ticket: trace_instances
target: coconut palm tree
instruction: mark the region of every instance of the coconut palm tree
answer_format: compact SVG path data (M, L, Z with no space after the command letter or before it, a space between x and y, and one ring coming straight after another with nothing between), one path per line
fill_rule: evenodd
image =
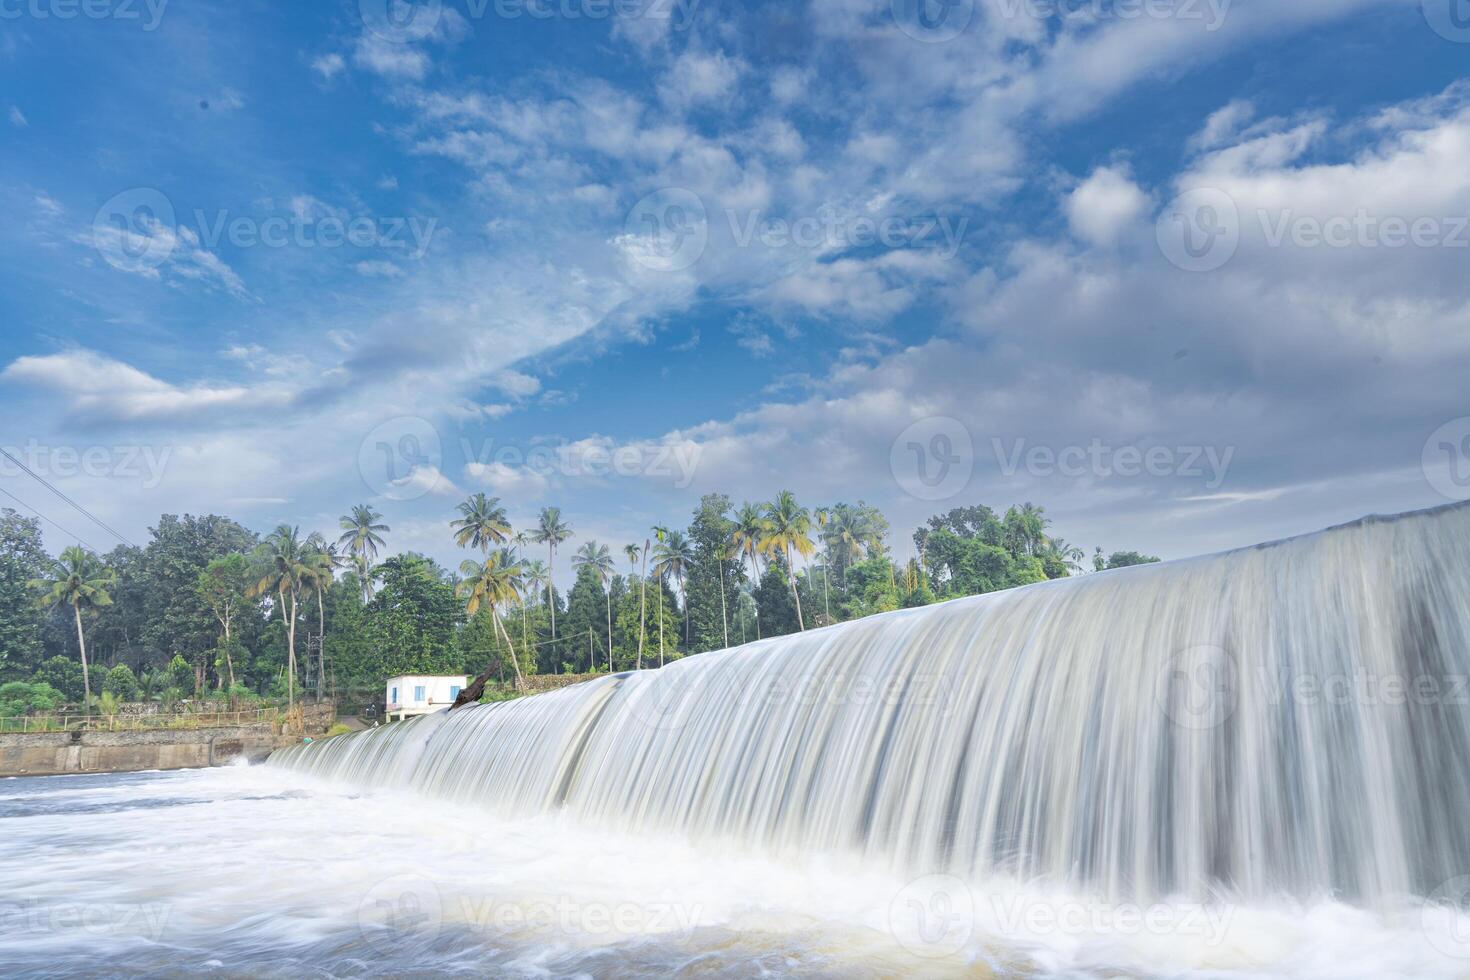
M766 524L759 505L746 502L736 511L732 540L737 554L750 564L753 582L758 588L760 576L759 562L764 549L763 541L766 535ZM757 639L760 639L759 615L756 617Z
M606 590L607 610L608 665L610 674L612 671L612 651L613 645L611 607L611 591L610 582L615 569L608 547L590 539L578 551L573 558L574 566L590 568L598 577L600 582Z
M686 622L686 649L689 644L689 611L684 588L688 572L694 560L693 547L683 533L677 530L657 529L663 532L654 552L655 574L661 579L672 578L676 583Z
M371 599L371 567L380 547L386 545L382 535L390 532L392 528L379 522L383 516L368 505L355 505L350 515L339 518L339 528L344 532L336 543L351 555L361 582L364 604Z
M461 517L451 522L451 527L455 532L455 544L460 547L478 547L487 558L491 544L504 544L511 536L511 527L504 508L497 497L488 497L483 493L476 493L457 506Z
M1082 562L1086 555L1083 549L1060 538L1048 539L1048 546L1070 572L1078 573L1082 571Z
M315 574L299 536L299 528L282 524L263 541L258 552L259 578L249 591L254 596L275 595L281 615L287 627L288 649L288 705L294 706L294 685L296 673L295 641L298 603L301 589Z
M323 697L325 674L324 613L324 594L334 580L336 571L346 564L333 545L319 533L313 532L306 540L304 563L308 570L304 582L314 593L317 600L319 619L318 642L320 646L320 655L318 659L317 696L318 703Z
M501 549L487 555L483 564L468 560L461 563L460 570L463 579L456 588L457 594L466 601L466 615L473 618L483 604L488 607L494 625L506 643L516 678L517 690L524 689L524 678L512 643L499 614L500 607L521 599L522 565L511 552ZM497 665L491 664L459 696L450 710L480 699L485 686Z
M546 544L548 548L548 571L547 588L551 619L551 638L554 643L556 636L556 604L554 598L554 577L556 548L574 535L568 525L562 521L560 509L556 507L545 507L540 513L537 526L531 533L531 540L539 544Z
M111 605L112 600L108 590L114 586L116 579L115 572L103 564L97 557L77 546L72 546L63 550L52 571L52 577L30 580L27 586L41 591L40 604L48 609L67 604L72 607L79 648L84 684L84 710L89 716L91 703L89 670L82 616L82 609L90 610Z
M658 612L659 634L659 665L661 669L664 665L665 659L663 601L663 591L665 576L659 573L657 564L655 565L654 571L659 585L659 593L658 598L660 606ZM663 526L654 526L652 529L654 538L661 546L670 530ZM650 552L647 541L645 547L645 579L647 571L646 562Z
M767 550L779 551L784 555L790 576L790 583L796 606L799 630L804 631L804 622L792 556L793 551L803 557L809 556L814 550L814 545L809 536L811 528L811 518L809 512L799 505L791 491L783 489L763 511L768 531L763 543Z
M822 570L824 593L824 609L827 622L831 624L832 620L830 609L830 593L828 575L828 566L830 562L830 548L824 545L824 552L822 560ZM814 514L818 529L818 537L825 541L825 532L831 517L831 510L825 507L815 508Z
M637 652L635 664L635 669L641 670L644 636L644 627L646 611L646 570L649 542L646 541L642 548L636 544L629 544L625 546L624 552L630 562L630 577L638 576L640 580L640 615ZM644 574L640 576L638 572L638 564L641 558L644 568Z
M861 558L863 540L866 536L863 517L860 511L846 504L837 504L829 521L828 537L829 547L841 560L842 579L845 588L846 568Z

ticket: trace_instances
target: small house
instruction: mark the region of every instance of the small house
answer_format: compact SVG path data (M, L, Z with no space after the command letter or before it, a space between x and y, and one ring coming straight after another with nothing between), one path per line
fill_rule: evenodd
M440 676L418 675L403 675L387 679L385 686L386 719L390 721L434 712L452 705L468 682L467 675Z

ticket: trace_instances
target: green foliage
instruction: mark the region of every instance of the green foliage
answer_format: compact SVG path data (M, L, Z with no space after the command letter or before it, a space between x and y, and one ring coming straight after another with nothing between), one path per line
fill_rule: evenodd
M1100 549L1095 559L1095 564L1098 570L1108 570L1154 563L1159 563L1161 558L1144 555L1135 551L1124 551L1114 552L1103 562Z
M127 702L138 700L139 686L137 678L131 668L125 664L119 664L111 669L106 676L103 683L103 691L114 695L121 701Z
M725 647L727 631L735 643L739 636L734 617L734 596L745 580L745 573L734 542L737 526L729 516L733 505L730 497L720 494L709 494L702 498L689 529L689 538L693 546L693 559L690 564L685 587L690 623L690 652L701 652Z
M410 554L390 558L379 567L377 574L382 586L368 606L367 633L372 660L367 673L380 679L399 674L456 674L463 669L455 639L456 627L461 618L460 605L453 588L434 563L420 556Z
M44 682L10 682L0 686L0 717L15 717L26 714L55 711L64 701L62 694Z
M166 670L167 682L171 687L192 693L195 687L195 677L194 668L180 655L176 654L169 662Z
M97 705L98 709L103 715L110 716L114 716L119 712L121 705L120 699L112 692L105 690L97 700Z
M778 554L773 556L763 573L755 594L761 636L766 638L794 633L799 630L795 603L790 586L784 555Z
M55 656L43 661L31 677L34 682L43 683L60 692L67 701L77 702L81 700L83 692L83 682L80 664L74 659L63 656Z
M40 525L37 519L24 517L9 508L0 511L0 677L28 673L40 663L43 651L41 636L42 614L35 606L33 593L28 583L42 576L50 563L43 549Z

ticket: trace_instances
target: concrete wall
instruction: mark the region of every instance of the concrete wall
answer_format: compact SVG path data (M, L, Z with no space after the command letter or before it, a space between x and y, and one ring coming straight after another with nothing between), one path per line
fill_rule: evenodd
M224 727L193 729L162 729L150 731L106 731L0 734L0 777L199 768L226 765L243 758L253 763L262 761L276 749L299 742L300 735L277 734L277 726L264 722ZM304 706L304 727L308 734L319 735L335 722L335 706L329 703Z
M119 772L161 769L198 768L228 764L242 757L254 762L264 760L277 746L278 740L269 724L212 729L117 732L96 731L0 735L0 777L95 772ZM297 739L284 737L287 745Z

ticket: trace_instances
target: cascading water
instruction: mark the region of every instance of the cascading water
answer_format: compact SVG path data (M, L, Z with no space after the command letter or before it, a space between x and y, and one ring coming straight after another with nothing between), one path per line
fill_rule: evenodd
M399 786L513 819L562 808L593 826L736 840L766 853L856 852L891 869L979 877L996 874L1073 883L1119 897L1214 894L1375 897L1426 893L1470 867L1470 690L1470 508L1459 506L1387 519L1375 518L1309 536L1216 556L1097 574L899 612L685 659L661 669L609 677L544 695L427 717L276 753L269 764L364 784Z

